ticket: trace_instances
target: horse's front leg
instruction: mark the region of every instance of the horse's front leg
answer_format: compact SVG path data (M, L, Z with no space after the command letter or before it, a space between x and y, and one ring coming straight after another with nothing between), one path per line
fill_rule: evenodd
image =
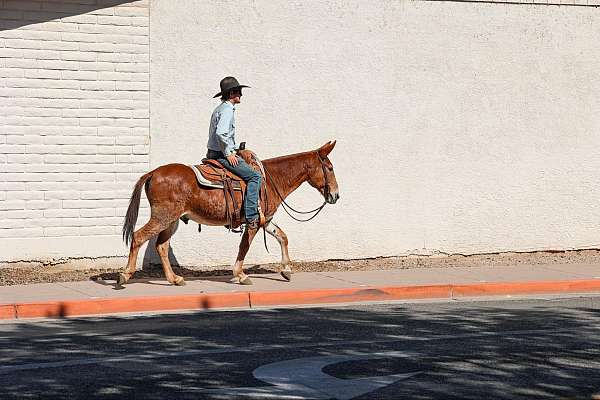
M243 265L245 257L254 238L258 230L259 229L249 229L246 227L240 243L239 248L238 255L235 263L233 267L233 276L238 278L240 284L245 285L252 285L252 282L248 276L244 273L243 269Z
M267 224L265 228L267 232L271 235L276 238L281 248L281 264L283 268L281 274L287 281L291 281L292 269L291 271L290 260L288 250L288 239L284 231L273 221L272 221Z

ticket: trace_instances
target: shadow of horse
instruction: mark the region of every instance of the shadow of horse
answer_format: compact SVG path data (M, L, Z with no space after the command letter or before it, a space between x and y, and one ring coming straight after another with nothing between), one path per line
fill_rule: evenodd
M172 284L166 281L163 269L155 247L156 242L156 238L152 238L147 245L142 262L142 269L135 272L129 284L139 283L143 284L165 286L171 286ZM188 280L204 280L225 283L229 282L233 277L231 268L223 269L203 270L199 270L180 265L173 251L172 247L169 247L168 257L173 268L174 272ZM121 290L126 287L118 284L118 278L119 272L105 272L90 277L90 280L105 286L112 286L116 290ZM276 273L278 268L274 265L271 269L269 266L257 265L248 268L248 273L260 275ZM260 279L266 279L278 281L286 281L282 279L265 276L255 276Z

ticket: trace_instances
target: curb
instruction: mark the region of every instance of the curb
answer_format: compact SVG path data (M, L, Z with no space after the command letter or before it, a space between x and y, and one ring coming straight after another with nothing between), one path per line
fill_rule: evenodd
M0 320L31 318L58 318L89 315L103 315L132 312L221 309L226 308L251 309L257 307L344 303L418 299L445 299L502 295L548 294L569 293L600 292L600 278L587 280L535 281L524 282L432 285L420 286L379 287L307 290L275 292L246 292L169 296L92 299L86 300L52 301L37 303L0 304Z

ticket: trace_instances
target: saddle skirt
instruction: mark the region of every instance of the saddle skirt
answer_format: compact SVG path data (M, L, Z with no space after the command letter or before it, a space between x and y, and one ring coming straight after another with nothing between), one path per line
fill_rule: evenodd
M235 190L241 190L245 188L245 184L243 179L223 167L223 165L216 160L203 158L200 165L188 165L194 172L198 182L201 186L224 189L224 180L230 180ZM259 172L264 176L263 168L261 163L252 151L248 150L239 150L237 154L246 161L246 163Z
M212 162L218 163L218 161L206 159L202 160L203 164L197 165L187 165L194 171L199 185L204 187L224 189L223 176L227 176L231 181L234 190L238 191L242 190L241 184L243 180L222 167L223 166L213 167ZM212 163L205 163L208 161ZM222 175L219 171L222 171Z

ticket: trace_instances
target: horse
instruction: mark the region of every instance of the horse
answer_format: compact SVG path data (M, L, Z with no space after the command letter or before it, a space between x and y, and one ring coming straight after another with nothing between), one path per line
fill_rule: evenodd
M145 242L157 235L156 246L166 278L172 285L185 285L184 277L174 274L168 258L170 240L178 225L179 218L185 215L190 219L200 224L211 226L226 226L228 222L226 198L223 190L200 186L194 172L189 166L181 164L167 164L159 167L141 176L134 187L126 214L122 232L125 243L130 245L128 261L124 271L118 275L118 286L127 283L135 271L138 251ZM281 249L281 275L289 282L292 274L288 249L288 240L286 234L273 220L273 216L281 204L285 202L285 198L306 181L324 197L323 207L326 203L335 204L339 198L339 191L332 163L328 157L337 142L331 141L315 150L263 160L265 193L263 207L265 218L264 230L277 240ZM243 232L236 260L232 268L233 280L243 285L249 285L253 283L243 269L245 257L258 230L245 228ZM134 233L143 186L151 209L149 221Z

